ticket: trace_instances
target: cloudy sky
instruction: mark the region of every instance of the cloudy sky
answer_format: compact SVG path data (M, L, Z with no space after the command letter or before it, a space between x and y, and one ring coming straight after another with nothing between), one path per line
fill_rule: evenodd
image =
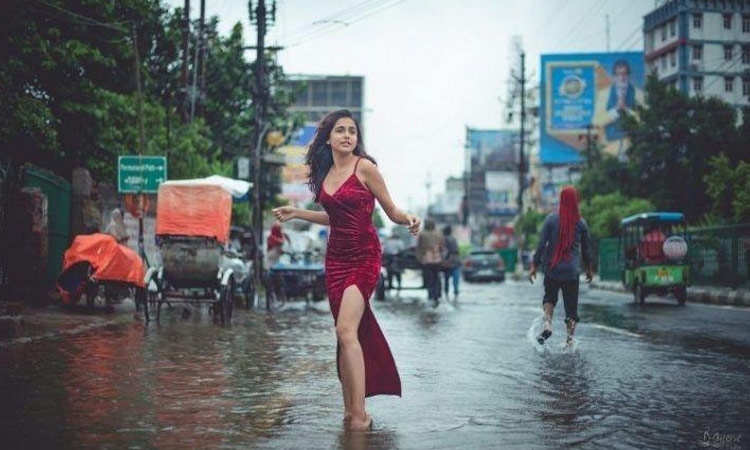
M538 80L539 54L607 51L605 15L609 15L611 50L642 50L642 16L654 8L655 0L391 0L278 0L277 21L267 34L267 43L286 46L278 59L287 73L365 76L365 137L368 150L378 161L392 195L399 206L413 211L427 204L427 180L432 179L432 196L444 190L444 179L463 172L463 147L466 126L488 128L508 127L504 119L510 72L517 60L513 47L514 38L518 36L527 55L527 72L534 81ZM238 20L245 26L249 46L254 44L255 28L249 28L246 0L206 0L207 16L219 16L221 29L225 34ZM191 0L191 16L198 18L200 0ZM183 6L184 0L166 0L170 6Z

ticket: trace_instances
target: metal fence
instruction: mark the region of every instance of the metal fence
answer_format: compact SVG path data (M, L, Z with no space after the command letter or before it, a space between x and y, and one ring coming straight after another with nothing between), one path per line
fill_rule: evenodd
M724 286L733 288L744 287L750 287L750 223L730 226L688 230L687 235L691 284L696 285ZM601 280L620 281L623 264L623 256L618 248L618 238L605 238L598 241L599 252L598 263Z

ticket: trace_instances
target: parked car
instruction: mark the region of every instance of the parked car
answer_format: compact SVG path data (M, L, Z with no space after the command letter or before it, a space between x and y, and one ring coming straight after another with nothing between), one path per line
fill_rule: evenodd
M488 250L474 250L469 253L464 262L462 271L464 280L468 282L475 281L504 281L505 277L505 264L503 259L496 251Z

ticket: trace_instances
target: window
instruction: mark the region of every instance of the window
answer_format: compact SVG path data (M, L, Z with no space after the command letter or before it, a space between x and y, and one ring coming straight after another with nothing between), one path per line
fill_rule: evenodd
M698 13L694 14L693 15L693 27L697 29L703 28L702 27L702 14Z
M724 60L726 61L730 61L732 58L732 45L725 45L724 48Z
M732 14L723 14L723 25L724 29L731 29L732 27Z
M341 106L348 106L347 93L347 81L332 81L330 85L331 93L331 101L332 105Z
M701 60L702 58L702 45L693 45L692 48L692 59L695 60Z
M725 92L732 92L733 90L733 77L725 77L724 80L724 88Z
M744 78L742 82L742 88L743 96L750 96L750 78Z
M742 46L741 56L742 64L750 64L750 46L746 45Z
M745 33L750 33L750 16L742 16L742 32Z
M669 54L670 64L671 67L676 67L676 56L677 52L678 51L674 50Z
M328 102L327 99L327 85L325 81L314 81L310 83L312 94L312 102L313 106L326 106Z
M351 83L351 106L358 107L362 105L362 86L361 81L357 80L353 80Z
M667 37L667 27L666 25L662 27L661 28L661 41L665 41Z
M666 70L667 66L667 57L665 54L664 56L659 58L661 63L661 68L662 70Z
M670 37L674 37L676 34L676 20L673 20L669 22L669 25Z
M698 93L702 92L703 84L703 78L701 77L694 77L693 80L693 90Z

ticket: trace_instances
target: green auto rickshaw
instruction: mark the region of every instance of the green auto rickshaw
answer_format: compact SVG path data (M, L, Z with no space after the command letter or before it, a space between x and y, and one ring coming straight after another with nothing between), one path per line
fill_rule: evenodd
M686 237L686 225L683 213L673 212L650 212L630 216L621 221L618 253L624 257L624 265L622 275L623 286L633 294L635 302L643 304L647 295L652 294L663 295L673 294L681 306L685 303L687 296L687 287L689 283L688 248Z

